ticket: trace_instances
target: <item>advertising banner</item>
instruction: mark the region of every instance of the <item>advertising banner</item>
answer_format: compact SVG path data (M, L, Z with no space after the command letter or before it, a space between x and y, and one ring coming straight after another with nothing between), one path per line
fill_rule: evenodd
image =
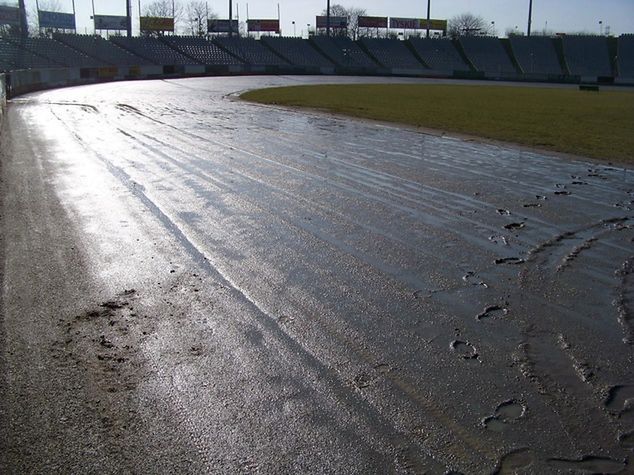
M251 20L247 20L249 32L274 32L279 33L280 31L279 20L275 19L255 19Z
M336 29L346 29L348 26L348 17L332 16L330 18L330 27ZM327 16L316 16L316 29L322 29L327 28Z
M362 16L358 16L358 27L363 28L388 28L388 18L386 17Z
M127 16L99 15L94 15L95 30L127 30Z
M238 20L231 20L231 24L229 19L208 19L208 33L229 33L231 25L231 32L239 32L239 27Z
M165 17L140 17L140 27L141 31L153 31L158 32L169 31L174 32L174 19Z
M391 17L390 20L390 28L397 29L420 29L420 20L412 18L399 18Z
M447 30L448 21L446 20L430 19L430 30L438 31L442 31L446 32ZM425 20L427 19L421 20L421 26L422 30L427 28L427 20Z
M0 6L0 25L20 25L20 17L19 8L16 7Z
M427 29L427 19L401 18L390 18L390 28L397 29L412 29L416 30L421 29ZM447 31L447 20L430 19L430 30Z
M55 28L69 30L75 30L76 28L75 18L74 14L55 12L43 11L38 11L39 28Z

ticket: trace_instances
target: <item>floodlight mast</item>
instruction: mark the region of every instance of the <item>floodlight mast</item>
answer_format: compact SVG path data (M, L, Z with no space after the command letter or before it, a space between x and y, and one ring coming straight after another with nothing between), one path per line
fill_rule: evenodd
M23 38L28 38L28 27L26 10L25 5L25 0L19 0L19 5L18 3L19 8L20 22L20 33Z
M233 36L232 19L232 4L233 0L229 0L229 36L231 37Z
M431 4L431 0L428 0L427 5L427 20L426 37L429 38L430 34L430 22Z
M533 0L529 0L529 10L528 19L527 36L530 37L531 35L532 14L532 12Z
M126 0L126 6L127 28L127 37L130 38L132 37L132 7L131 0Z
M330 19L331 21L330 14L330 0L327 0L327 4L326 21L327 19L326 26L327 36L329 37L331 32L330 31Z

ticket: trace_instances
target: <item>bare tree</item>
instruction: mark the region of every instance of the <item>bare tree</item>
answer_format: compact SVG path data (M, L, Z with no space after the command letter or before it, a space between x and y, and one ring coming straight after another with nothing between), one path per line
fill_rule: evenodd
M348 26L347 30L339 30L342 35L347 34L351 39L356 40L358 36L359 29L358 24L358 17L367 15L367 11L363 8L351 7L345 7L339 4L335 4L330 6L330 15L333 16L348 17ZM325 9L322 13L323 17L327 15L327 12Z
M191 34L193 36L205 36L207 32L207 22L208 6L206 1L200 0L193 0L186 4L185 11L185 22L186 24L185 29L187 34Z
M174 26L176 32L183 21L184 10L182 3L178 0L155 0L148 4L142 6L142 16L164 18L174 18ZM160 36L163 32L143 31L142 34L148 36Z
M38 32L40 29L39 25L39 21L38 6L34 4L30 10L27 9L27 22L29 26L29 30L32 32ZM61 5L58 0L41 0L38 2L40 11L55 12L62 12L63 10Z
M181 21L183 16L183 6L179 0L155 0L152 2L143 6L142 12L143 16L169 18L174 18L175 24Z
M462 36L488 36L494 34L494 28L492 24L481 17L469 13L466 13L455 16L450 20L448 29L449 35L454 38Z
M515 27L516 28L507 28L505 31L505 36L511 38L509 37L525 36L524 32Z

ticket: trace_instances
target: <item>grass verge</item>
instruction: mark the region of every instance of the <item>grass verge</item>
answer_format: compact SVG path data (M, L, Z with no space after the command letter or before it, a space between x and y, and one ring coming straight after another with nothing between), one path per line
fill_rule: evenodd
M260 103L311 108L357 117L404 124L475 136L604 160L634 163L634 91L616 91L587 92L574 89L485 86L419 85L336 85L298 86L258 90L241 94L243 99Z

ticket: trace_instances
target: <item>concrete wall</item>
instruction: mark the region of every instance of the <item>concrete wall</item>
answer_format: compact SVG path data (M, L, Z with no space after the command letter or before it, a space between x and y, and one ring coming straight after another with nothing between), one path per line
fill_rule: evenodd
M137 66L90 68L77 68L26 70L14 71L6 75L0 75L0 118L4 112L6 99L34 91L70 86L134 79L155 79L200 76L214 76L264 74L292 74L296 75L313 74L332 74L377 76L378 75L397 75L421 77L453 77L457 79L491 79L517 81L546 81L575 83L581 81L591 83L597 82L597 78L562 77L547 77L532 75L488 75L478 72L462 72L444 73L436 71L422 70L343 68L311 68L292 66L279 67L275 66L222 65L210 66L195 65L181 66L171 66ZM631 84L632 79L616 82Z
M6 106L6 82L5 75L1 74L0 75L0 127L1 127L3 119L5 106Z
M91 68L70 68L27 70L11 71L10 76L11 80L6 92L9 98L40 90L113 81L140 79L153 79L212 75L238 75L250 73L242 66L214 66L192 65L182 66L134 66Z

